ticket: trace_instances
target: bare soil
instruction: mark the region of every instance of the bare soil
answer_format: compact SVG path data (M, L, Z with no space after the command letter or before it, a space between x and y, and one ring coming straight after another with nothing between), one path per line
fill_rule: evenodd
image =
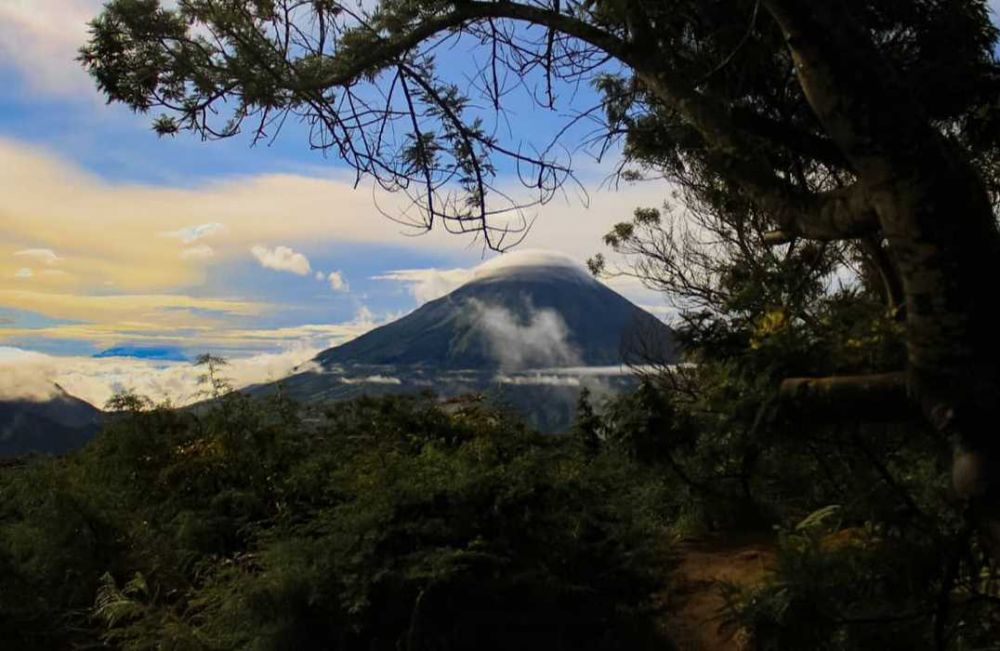
M771 572L775 562L775 550L773 541L763 536L749 536L743 535L685 541L679 544L676 551L676 566L673 570L668 584L661 597L666 613L667 630L680 651L747 651L752 648L749 636L727 619L724 610L725 602L721 585L727 583L746 587L761 582Z

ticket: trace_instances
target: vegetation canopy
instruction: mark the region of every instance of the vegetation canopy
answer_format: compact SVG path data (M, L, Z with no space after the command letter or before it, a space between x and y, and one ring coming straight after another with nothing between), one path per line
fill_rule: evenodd
M0 470L0 636L6 648L237 649L501 649L542 645L554 649L661 648L663 643L651 617L657 569L662 562L664 521L655 504L663 495L655 483L639 482L623 457L609 451L587 462L560 438L536 434L502 413L473 405L447 414L427 397L366 399L339 405L318 428L300 422L297 408L280 396L262 403L228 392L199 416L155 405L126 393L109 404L111 422L89 447L66 458L27 460Z

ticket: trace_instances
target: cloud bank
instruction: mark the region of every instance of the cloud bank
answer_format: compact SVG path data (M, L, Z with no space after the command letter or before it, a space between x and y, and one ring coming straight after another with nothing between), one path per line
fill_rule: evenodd
M0 400L44 400L54 396L56 383L71 394L101 408L117 391L128 390L147 396L157 402L168 401L179 406L195 402L202 398L198 379L204 370L188 362L167 362L126 358L104 358L52 356L10 347L0 347ZM319 348L293 347L283 351L231 359L221 373L237 388L281 379L319 352Z

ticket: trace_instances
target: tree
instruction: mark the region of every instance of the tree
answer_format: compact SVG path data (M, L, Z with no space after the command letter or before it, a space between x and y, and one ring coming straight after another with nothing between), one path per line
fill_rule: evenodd
M254 140L273 137L288 116L298 116L310 126L310 146L335 152L384 187L408 192L419 212L418 224L481 233L487 246L503 249L524 225L516 219L524 205L497 183L503 170L515 167L537 201L545 201L574 177L557 139L529 148L503 138L485 120L502 114L513 81L536 75L541 82L535 99L545 107L558 107L559 84L594 83L602 95L594 107L575 107L570 123L602 118L602 147L623 138L626 179L658 174L679 183L686 197L722 207L747 227L745 247L785 246L800 240L865 243L902 307L907 349L905 369L875 378L814 378L786 384L796 401L821 396L826 401L906 393L937 431L956 440L955 487L993 518L998 512L1000 445L991 428L1000 413L1000 345L982 289L995 275L1000 240L995 213L1000 158L997 95L1000 72L992 52L996 37L985 0L678 0L656 3L639 0L496 0L384 0L370 11L328 0L180 0L176 9L163 9L156 0L112 0L96 20L81 59L108 97L140 111L163 110L153 124L162 135L187 130L206 138L231 137L251 123ZM454 67L435 64L434 54L449 45L477 42L486 60L465 89L445 79ZM488 108L472 103L477 93Z
M591 400L591 392L587 387L583 387L578 397L574 422L571 432L575 446L584 457L590 459L600 452L601 445L601 438L600 434L601 420L594 410Z

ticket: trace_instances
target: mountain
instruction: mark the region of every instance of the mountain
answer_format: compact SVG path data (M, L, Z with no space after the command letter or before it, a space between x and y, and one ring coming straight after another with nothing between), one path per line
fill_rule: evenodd
M673 337L668 327L573 264L558 259L534 264L515 264L481 268L476 278L447 295L426 304L407 316L319 354L314 361L325 369L354 365L414 366L434 369L515 370L538 367L601 366L620 364L630 356L629 341L647 334L659 360L673 359Z
M129 346L120 346L107 349L92 355L96 358L101 358L122 357L161 361L188 361L189 357L180 349L173 347Z
M100 428L102 412L92 405L69 394L56 384L53 395L43 400L18 399L0 400L0 457L9 457L32 453L60 454L81 447L95 435Z
M307 403L320 404L367 394L402 393L431 390L445 398L472 393L486 395L521 412L533 424L543 430L560 430L570 424L580 387L587 386L600 395L620 391L635 383L625 366L629 363L673 363L677 355L671 328L597 280L571 260L550 256L509 254L478 267L470 281L445 296L429 302L408 315L339 346L324 351L279 384L293 398ZM250 394L270 393L276 389L277 383L250 388Z

